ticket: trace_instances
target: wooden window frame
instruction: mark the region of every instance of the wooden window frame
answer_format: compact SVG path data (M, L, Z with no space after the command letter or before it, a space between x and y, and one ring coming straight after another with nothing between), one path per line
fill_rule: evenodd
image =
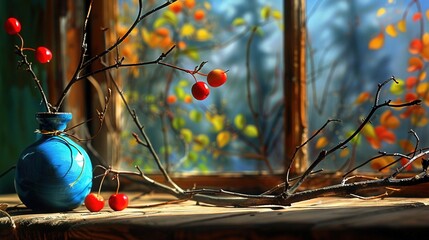
M286 170L297 147L307 138L308 130L307 122L306 77L306 28L305 24L306 18L305 12L306 0L284 0L284 27L285 31L284 46L284 104L285 108L284 119L284 142L285 154L284 165ZM53 25L49 28L54 37L52 41L63 42L57 48L58 52L64 52L62 61L56 61L56 73L49 75L50 93L55 93L54 89L59 89L67 83L55 80L59 78L69 79L72 73L69 69L74 69L79 59L78 55L72 53L80 53L80 41L84 12L76 1L69 0L63 3L53 0L48 1L52 13L58 13L54 16L61 25ZM209 175L179 174L172 173L172 179L185 188L196 186L226 187L233 189L245 189L251 191L266 190L267 187L271 187L284 181L284 174L244 173L234 173ZM89 44L95 53L104 50L103 46L104 36L100 35L100 27L114 29L114 19L118 14L116 1L98 1L93 6L90 24ZM92 92L91 87L84 83L75 88L79 88L71 92L66 108L75 113L75 123L80 122L91 114L91 109L97 109L97 104L87 104L97 102L90 97L97 95ZM100 152L104 159L119 159L120 143L117 142L119 131L103 131L93 144ZM292 174L300 174L308 167L307 150L304 146L298 153L293 163ZM113 109L108 111L112 118L119 121L113 123L115 130L120 129L119 116L123 110L119 99L113 99ZM327 177L314 177L305 187L318 186L317 182L326 183L327 181L338 182L338 178L331 176ZM154 179L162 181L162 175L151 175ZM52 99L58 97L51 94ZM56 30L62 27L66 29ZM113 35L115 31L109 31ZM84 92L85 97L81 98ZM113 37L109 39L117 39Z

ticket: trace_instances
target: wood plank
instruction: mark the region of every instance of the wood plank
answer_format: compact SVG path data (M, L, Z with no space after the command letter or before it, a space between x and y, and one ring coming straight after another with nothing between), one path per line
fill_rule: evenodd
M197 205L192 201L154 207L140 208L129 208L120 212L112 211L107 207L98 213L91 213L83 207L64 213L37 213L22 207L13 208L8 211L17 226L16 235L23 239L116 239L120 238L133 239L213 239L330 239L334 237L346 237L350 239L369 239L373 238L382 239L398 239L405 236L413 236L427 230L427 225L429 218L429 198L391 198L366 201L352 198L318 198L297 203L285 208L236 208L205 206ZM168 201L172 198L164 195L150 195L141 197L130 194L133 199L132 205L138 206ZM8 217L0 217L0 239L13 239L13 232ZM13 206L20 202L14 195L0 196L0 202Z

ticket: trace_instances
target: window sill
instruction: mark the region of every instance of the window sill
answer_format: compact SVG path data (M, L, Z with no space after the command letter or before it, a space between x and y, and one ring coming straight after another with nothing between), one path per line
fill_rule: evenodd
M191 201L152 207L141 207L150 204L162 202L172 199L168 196L156 194L141 196L130 193L131 207L119 212L115 212L106 207L100 213L90 213L83 206L73 211L65 213L36 213L20 206L12 208L8 210L17 227L15 231L17 237L25 239L139 239L143 237L149 239L284 239L288 237L295 239L408 239L426 234L429 220L429 198L391 198L371 200L362 200L354 198L319 198L297 203L289 207L279 208L262 207L254 208L229 208L197 205ZM0 239L14 239L14 234L7 217L1 217L0 222ZM20 202L15 195L2 195L1 200L10 206L14 206Z

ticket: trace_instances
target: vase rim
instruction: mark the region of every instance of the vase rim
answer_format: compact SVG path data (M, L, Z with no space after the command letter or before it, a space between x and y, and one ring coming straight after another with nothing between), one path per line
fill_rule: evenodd
M68 112L37 112L36 115L37 117L41 116L39 117L47 117L51 116L54 117L63 116L72 115L72 113Z

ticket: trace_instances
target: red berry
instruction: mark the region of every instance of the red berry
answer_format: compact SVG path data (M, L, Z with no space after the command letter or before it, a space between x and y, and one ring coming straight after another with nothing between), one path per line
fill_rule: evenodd
M21 30L21 25L19 21L15 18L12 17L7 19L4 25L6 31L9 35L13 35L18 34Z
M120 211L128 207L128 198L126 194L118 193L119 194L114 194L110 196L109 201L109 206L115 211Z
M52 58L52 54L50 50L48 48L41 46L42 47L38 47L36 50L35 56L37 61L39 61L41 63L45 63L49 62Z
M210 90L206 83L201 81L197 81L192 87L191 90L193 97L198 100L204 100L209 95L210 91Z
M87 209L92 212L99 212L104 206L104 198L100 195L92 193L91 193L87 195L84 202Z
M207 81L210 86L214 87L218 87L222 85L226 82L227 78L227 75L225 71L221 69L215 69L211 71L210 71L208 75L207 76Z

